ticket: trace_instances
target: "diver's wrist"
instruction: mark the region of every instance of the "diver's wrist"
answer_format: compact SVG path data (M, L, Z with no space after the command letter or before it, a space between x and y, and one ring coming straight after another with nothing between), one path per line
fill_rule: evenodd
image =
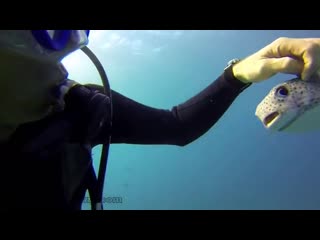
M243 72L240 67L239 69L239 64L241 61L241 59L235 58L228 62L226 67L225 67L224 71L230 71L232 73L233 77L234 78L240 82L245 84L249 84L250 83L245 77L243 74Z
M227 82L231 83L233 87L240 89L238 90L242 91L251 85L251 82L243 81L239 80L238 77L242 76L237 73L239 72L236 72L236 76L233 68L233 67L237 65L240 61L240 59L234 59L230 61L229 61L226 68L224 70L224 76Z
M245 84L249 84L251 83L246 77L241 68L241 66L240 62L238 62L231 66L231 68L232 72L235 78L241 82Z
M245 84L247 84L251 83L245 76L241 70L241 67L239 70L239 63L234 64L231 68L232 68L232 72L235 78L237 79L241 82Z

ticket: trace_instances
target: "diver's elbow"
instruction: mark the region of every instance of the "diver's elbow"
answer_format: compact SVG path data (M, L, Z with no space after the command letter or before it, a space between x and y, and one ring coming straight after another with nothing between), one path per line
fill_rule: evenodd
M180 147L184 147L190 144L196 140L197 139L186 137L182 137L178 139L177 139L175 143L175 145L179 146Z

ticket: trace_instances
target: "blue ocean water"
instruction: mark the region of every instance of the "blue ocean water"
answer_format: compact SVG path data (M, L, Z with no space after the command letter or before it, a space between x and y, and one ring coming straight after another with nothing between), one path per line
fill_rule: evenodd
M320 163L319 132L297 134L279 133L271 133L266 130L254 115L256 106L275 84L290 79L291 75L279 74L264 82L252 85L239 96L217 123L204 135L192 143L184 147L173 146L117 144L111 145L104 191L104 209L109 210L142 209L285 209L320 209ZM117 91L136 101L152 107L168 109L190 98L213 82L222 72L227 62L234 58L243 58L260 49L279 37L288 37L299 38L320 36L320 31L272 30L260 30L164 31L157 30L143 31L91 31L89 46L99 58L105 67L112 89ZM64 62L72 78L82 83L101 83L99 76L91 62L79 51L67 57ZM96 170L99 165L101 146L94 148L94 161ZM83 202L83 209L90 209L88 202Z

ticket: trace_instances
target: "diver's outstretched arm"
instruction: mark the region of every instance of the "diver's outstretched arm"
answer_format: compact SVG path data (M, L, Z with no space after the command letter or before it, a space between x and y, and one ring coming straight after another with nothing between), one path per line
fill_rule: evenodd
M239 62L229 69L205 89L201 92L185 102L179 105L175 106L170 110L155 109L141 104L123 96L113 90L113 103L114 115L112 133L112 143L157 144L168 144L184 146L198 138L210 129L220 118L239 94L248 84L260 82L270 78L278 73L285 73L298 75L305 81L314 74L319 73L320 67L320 38L282 38L277 39L268 45ZM107 129L100 133L98 141L104 143Z
M234 78L231 69L224 73L215 81L202 91L185 102L173 107L171 110L159 109L154 108L144 105L126 97L115 91L112 91L113 107L112 143L149 144L166 144L183 146L193 141L198 138L210 129L224 113L239 94L247 85ZM106 127L101 133L97 142L101 143L106 141L107 132L110 130Z

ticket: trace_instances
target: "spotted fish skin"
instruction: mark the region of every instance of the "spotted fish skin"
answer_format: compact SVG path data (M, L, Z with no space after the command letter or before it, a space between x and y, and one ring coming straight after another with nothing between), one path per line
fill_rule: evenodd
M305 81L298 78L294 78L286 81L273 87L263 100L257 106L255 114L267 129L278 131L282 131L302 117L307 112L320 106L320 78L315 78ZM320 127L320 121L319 123L319 129Z

